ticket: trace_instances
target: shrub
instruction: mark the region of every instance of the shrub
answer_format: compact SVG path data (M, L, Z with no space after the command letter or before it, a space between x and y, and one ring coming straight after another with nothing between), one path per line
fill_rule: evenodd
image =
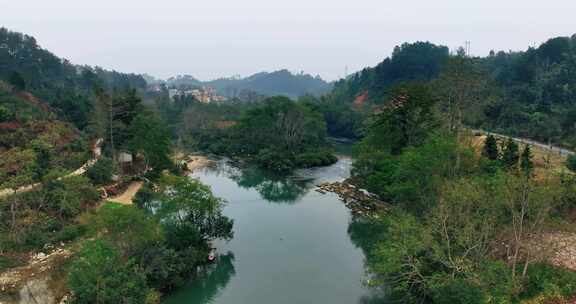
M486 298L480 287L464 279L456 279L437 287L433 291L433 303L438 304L479 304L486 303Z
M0 107L0 123L12 120L13 119L13 115L11 111L5 107L1 106Z
M145 183L135 195L133 201L135 205L142 209L146 210L146 203L149 203L153 198L155 194L149 183Z
M64 227L56 236L55 239L56 242L68 242L79 238L80 237L84 236L86 234L87 230L86 226L82 225L72 225Z
M571 155L567 157L566 164L567 168L574 172L576 172L576 155Z
M273 171L280 172L287 172L291 171L295 167L293 162L290 156L286 154L281 152L268 149L260 150L256 158L257 163L264 168L269 169Z
M540 295L547 296L562 296L567 297L576 293L576 273L549 265L545 264L535 264L529 268L527 279L524 285L524 291L521 295L522 298L529 299Z
M121 258L119 252L110 244L102 240L93 240L86 243L83 247L78 257L72 262L69 272L69 286L74 295L74 303L100 303L104 304L109 303L145 303L146 299L150 292L146 284L146 277L136 269L131 262L124 262Z
M20 266L23 264L22 261L18 260L18 259L13 257L0 255L0 272L1 272L8 269Z
M91 167L87 170L86 174L95 184L100 185L109 183L112 181L113 167L113 163L111 159L104 157L102 157Z
M93 205L99 198L99 193L95 187L91 184L89 179L83 176L73 176L60 180L51 181L46 187L48 206L54 211L58 213L63 218L70 218L77 215L87 207Z

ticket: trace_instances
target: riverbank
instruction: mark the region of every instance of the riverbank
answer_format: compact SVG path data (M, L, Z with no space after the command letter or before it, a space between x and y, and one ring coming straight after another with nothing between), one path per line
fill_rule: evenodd
M326 182L341 181L349 176L341 171L349 171L351 164L349 160L324 168L301 170L291 175L274 175L249 163L240 164L224 160L216 163L215 167L197 171L191 175L210 187L215 195L227 201L222 213L234 221L234 238L229 241L214 240L213 245L218 248L216 261L212 264L197 278L167 297L165 304L178 304L182 303L201 304L215 303L224 304L249 303L255 304L274 303L282 304L297 303L327 303L338 304L361 303L362 299L373 294L364 284L364 255L362 249L357 246L358 234L365 234L355 225L350 225L354 220L349 210L339 199L337 195L328 194L322 195L313 190L314 185Z
M353 214L364 216L378 216L378 212L387 211L389 208L387 204L379 199L376 195L369 192L354 185L347 180L345 180L341 182L324 183L317 185L316 191L323 194L330 192L337 194L342 202L350 209Z
M0 273L0 304L25 303L58 303L66 295L65 278L55 275L61 271L63 263L73 256L76 245L83 240L79 239L67 244L61 244L57 247L50 247L40 252L31 252L22 256L23 265L8 269ZM131 205L136 194L145 183L141 181L134 181L124 180L101 188L102 195L101 202L95 205L95 210L110 201L127 205ZM204 156L194 155L188 155L183 157L186 161L185 175L204 167L209 166L215 162ZM79 218L84 217L80 214Z
M42 252L30 255L28 264L10 269L0 274L0 303L4 304L17 303L58 303L66 296L61 288L53 288L54 285L59 285L63 282L54 282L51 275L56 272L64 262L72 256L72 250L63 246L51 249L46 253Z
M204 168L214 164L214 161L205 156L199 155L188 155L184 160L186 164L186 169L188 172L192 172L198 169Z

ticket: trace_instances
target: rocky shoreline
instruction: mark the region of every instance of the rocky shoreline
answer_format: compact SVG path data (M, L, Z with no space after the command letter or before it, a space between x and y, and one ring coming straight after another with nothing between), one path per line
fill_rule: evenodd
M376 195L369 192L354 185L347 180L340 182L324 183L317 185L316 191L322 194L329 192L337 194L343 202L351 211L354 215L369 216L373 216L377 217L380 212L386 211L389 209L388 204L380 200Z
M17 267L0 274L0 303L58 303L63 295L59 295L57 291L52 290L48 287L48 283L51 279L52 271L56 269L66 260L71 257L72 252L61 244L61 247L57 248L48 249L49 253L45 253L41 252L30 256L28 264L23 266Z

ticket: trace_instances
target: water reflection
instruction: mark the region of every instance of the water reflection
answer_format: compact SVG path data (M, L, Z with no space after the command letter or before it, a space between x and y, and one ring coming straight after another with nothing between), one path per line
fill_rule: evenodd
M353 244L364 252L365 257L369 258L371 253L375 249L375 245L381 240L381 237L386 230L382 221L376 220L370 218L353 215L347 230L349 237Z
M376 249L376 245L380 242L382 237L385 232L385 227L382 221L376 220L369 218L354 215L351 220L348 227L348 234L353 244L364 252L366 263L370 263L371 253ZM374 288L376 287L370 289L370 294L361 297L358 303L362 304L390 303L386 296L385 288ZM367 274L367 278L371 276Z
M285 176L272 173L255 167L234 170L228 176L233 180L241 187L247 189L255 189L266 201L278 203L294 203L299 201L310 189L313 185L313 179L307 178L296 178L292 176Z
M198 274L198 278L188 285L181 289L185 292L179 293L164 303L168 304L191 303L212 303L215 298L224 290L232 278L236 273L234 265L234 260L235 258L232 252L227 252L229 253L219 255L215 263L204 267Z
M214 167L196 171L193 175L212 187L215 194L229 201L224 210L225 214L234 219L235 237L229 243L215 245L220 252L232 251L236 255L226 262L226 258L221 258L214 270L208 272L169 299L168 304L192 303L197 304L233 304L240 303L263 304L273 303L278 304L305 303L360 304L386 303L380 292L368 288L363 284L365 277L363 265L365 252L369 252L370 234L379 235L362 218L352 218L348 209L332 194L323 195L312 190L316 183L341 180L348 176L351 162L350 158L341 158L339 162L330 167L300 170L289 176L278 176L253 167L241 168L224 160L217 163Z

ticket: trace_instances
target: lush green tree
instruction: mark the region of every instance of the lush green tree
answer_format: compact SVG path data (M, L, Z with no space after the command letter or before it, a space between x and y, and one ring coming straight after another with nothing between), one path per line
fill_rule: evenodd
M132 121L130 127L130 135L131 139L129 143L130 149L136 153L143 155L146 162L146 167L150 167L157 172L161 172L162 170L172 168L173 166L170 156L171 150L171 144L170 133L162 121L152 113L144 112L137 115Z
M0 106L0 123L12 120L13 118L13 114L10 110L3 106Z
M434 111L434 107L436 100L426 85L415 84L410 85L401 86L393 99L387 104L382 112L376 116L366 137L363 142L367 149L377 149L386 151L392 154L398 154L407 147L412 146L416 146L422 144L430 133L439 123L438 119Z
M526 145L520 157L520 167L523 173L528 176L531 176L533 172L534 168L533 160L533 155L530 148L530 145Z
M576 155L569 155L567 158L566 163L566 167L571 170L571 171L576 172Z
M501 159L502 163L506 168L513 169L517 168L519 160L519 150L518 145L512 138L508 138L503 149L502 157Z
M98 231L105 233L105 238L118 249L123 256L132 256L138 253L142 250L163 240L162 232L158 222L152 217L141 210L132 206L109 202L100 208L91 225Z
M395 210L384 218L385 228L386 239L379 243L373 253L368 265L372 273L377 276L370 282L375 285L385 284L388 282L395 282L390 287L390 296L395 299L401 299L406 303L416 303L427 297L429 293L426 283L430 272L429 265L427 261L428 257L427 248L429 248L430 236L427 229L415 218L399 210Z
M143 273L138 270L132 262L127 262L122 259L119 252L109 243L105 241L97 239L95 240L86 241L81 251L71 264L69 270L69 286L73 294L73 302L85 304L92 303L145 303L145 300L150 291L146 284L146 279Z
M185 231L185 233L178 233L173 236L183 235L187 240L179 240L180 246L201 246L206 244L206 241L217 238L226 239L230 239L233 235L232 227L233 221L222 214L223 200L214 197L209 187L196 180L186 177L168 176L163 179L164 190L158 198L157 205L149 206L154 210L154 214L159 218L162 225L176 231ZM172 237L169 233L168 237Z
M114 165L111 159L106 157L102 157L98 159L94 165L87 169L86 175L94 184L99 185L109 184L112 180L112 176L114 172Z
M467 55L464 49L460 48L457 53L446 60L439 78L434 82L434 86L441 96L441 105L444 111L448 128L452 132L458 133L465 123L471 121L470 117L474 115L473 111L481 112L480 103L484 100L489 100L490 91L486 89L488 80L488 76L483 72L477 61Z
M487 303L487 297L482 289L470 280L462 279L458 278L458 279L451 280L439 286L434 286L433 295L433 303L442 304L480 304Z
M13 72L10 77L9 79L10 85L11 83L14 87L16 89L21 91L26 89L26 82L20 73L16 72Z
M37 179L42 179L48 172L51 166L51 160L53 156L54 151L53 150L53 146L41 140L36 140L31 143L36 156L36 163L35 161L36 166L35 171Z
M280 150L285 149L292 151L299 152L312 145L318 145L323 143L326 131L324 122L319 113L313 111L305 105L296 103L285 97L278 96L269 98L263 101L263 105L252 110L247 111L236 127L241 140L246 143L244 147L246 149L255 152L267 147L273 147Z
M89 179L83 176L72 176L59 180L53 180L47 183L42 191L44 192L49 208L57 213L60 218L69 219L77 215L81 212L94 204L99 199L100 194L92 184Z
M490 160L494 160L492 161L498 160L499 156L499 152L498 145L496 138L492 135L488 135L485 140L484 146L482 151L482 155Z

